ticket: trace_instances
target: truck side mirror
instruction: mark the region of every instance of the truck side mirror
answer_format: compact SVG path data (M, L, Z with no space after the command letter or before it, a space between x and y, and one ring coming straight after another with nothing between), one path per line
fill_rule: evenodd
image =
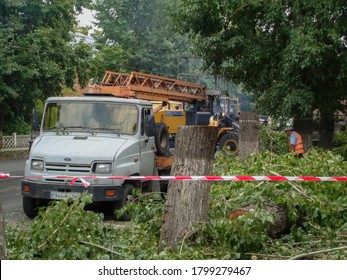
M145 115L145 132L148 137L156 136L155 135L155 125L154 116L152 115Z
M40 120L39 113L38 111L34 109L33 111L32 126L32 130L35 131L40 131Z

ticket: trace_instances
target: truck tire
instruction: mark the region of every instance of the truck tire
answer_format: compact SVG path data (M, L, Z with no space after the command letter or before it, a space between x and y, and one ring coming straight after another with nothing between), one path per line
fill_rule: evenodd
M125 183L123 186L123 195L121 200L115 202L114 205L114 210L116 210L120 209L129 203L134 200L134 196L132 193L132 192L134 188L130 183ZM130 215L127 213L124 214L124 215L119 218L119 220L124 221L130 221Z
M33 218L38 214L38 208L37 204L36 199L31 197L25 196L23 196L22 203L24 212L28 218L32 219Z
M227 155L237 155L238 153L239 146L238 145L238 136L236 133L232 132L228 132L221 136L221 137L219 141L219 149Z
M170 153L169 146L169 136L168 129L165 123L156 123L155 132L155 142L156 148L158 155L162 156L166 156Z
M166 201L168 188L169 182L170 181L163 180L159 182L160 186L160 190L161 198ZM170 176L171 169L165 169L163 170L159 170L159 176Z

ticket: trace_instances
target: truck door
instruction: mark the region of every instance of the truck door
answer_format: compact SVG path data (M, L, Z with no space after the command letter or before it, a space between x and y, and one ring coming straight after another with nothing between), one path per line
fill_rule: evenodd
M155 147L154 136L150 136L146 135L146 130L145 128L147 124L145 123L146 117L147 116L151 114L151 109L149 108L142 108L141 115L141 133L140 150L141 158L140 171L142 176L148 176L153 175L155 164L155 155L154 151Z

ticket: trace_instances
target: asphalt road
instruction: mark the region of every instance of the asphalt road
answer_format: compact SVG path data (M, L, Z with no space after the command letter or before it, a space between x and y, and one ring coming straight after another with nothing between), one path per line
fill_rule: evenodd
M21 178L11 178L6 179L0 179L0 203L2 207L4 214L5 220L10 223L25 221L29 220L25 215L22 209L21 183ZM12 176L24 176L24 168L26 159L14 159L12 160L0 160L0 172L8 173Z

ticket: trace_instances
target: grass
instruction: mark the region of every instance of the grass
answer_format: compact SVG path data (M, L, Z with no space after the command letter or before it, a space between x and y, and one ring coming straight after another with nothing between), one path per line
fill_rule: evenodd
M0 151L0 160L6 160L17 159L21 159L28 158L29 155L29 151L27 150L18 150L14 151Z

